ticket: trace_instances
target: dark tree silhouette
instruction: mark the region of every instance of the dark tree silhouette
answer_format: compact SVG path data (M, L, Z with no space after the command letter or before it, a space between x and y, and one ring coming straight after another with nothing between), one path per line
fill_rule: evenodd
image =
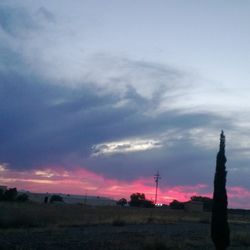
M29 196L27 194L23 193L23 194L18 195L16 199L16 201L23 202L27 202L29 200Z
M169 205L170 208L173 209L184 209L184 206L185 202L181 202L177 200L173 200Z
M154 207L154 205L152 201L146 199L145 194L143 193L134 193L130 196L130 200L129 205L132 207L145 207L149 208L150 207Z
M0 201L4 200L4 190L2 189L0 189Z
M227 160L225 156L225 136L222 130L220 137L220 148L218 154L217 153L216 170L214 180L213 206L212 209L211 232L211 237L214 243L216 250L225 250L229 246L230 242L230 234L229 227L227 219L227 204L228 206L226 187L226 168L225 164Z
M52 195L50 199L50 203L57 202L63 202L63 198L59 195Z
M143 193L133 193L132 195L131 193L130 199L130 203L129 201L130 206L138 207L142 206L142 205L145 200L145 194Z
M7 201L13 201L15 200L18 193L16 188L9 188L11 189L6 190L4 194L4 200Z
M126 199L124 198L122 198L117 201L117 205L122 206L124 206L128 203Z

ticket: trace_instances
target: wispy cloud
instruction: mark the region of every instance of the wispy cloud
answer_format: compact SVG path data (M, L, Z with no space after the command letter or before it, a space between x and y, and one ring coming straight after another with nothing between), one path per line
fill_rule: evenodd
M88 19L81 11L87 11L67 3L68 8L74 8L76 12L67 10L65 0L60 8L53 2L44 0L44 6L36 2L4 1L0 3L0 113L1 117L0 130L0 172L5 174L5 179L0 180L10 182L18 179L21 184L38 182L47 182L56 189L55 185L61 185L59 179L63 177L64 189L71 187L67 184L68 172L64 176L53 166L59 166L69 172L76 166L82 166L86 171L90 171L98 181L108 180L113 190L124 190L118 181L123 182L123 187L129 188L129 184L143 177L148 178L157 170L167 177L161 182L166 186L194 186L199 184L210 185L212 181L218 144L218 136L221 129L225 129L227 140L228 167L230 185L248 189L250 184L247 178L250 146L247 141L250 124L248 120L249 108L248 91L243 92L238 89L233 90L213 81L205 80L190 70L171 64L150 60L114 50L104 50L99 38L103 22L93 25L98 18ZM32 176L27 179L24 175L17 177L19 172L32 171ZM71 178L69 182L78 186L79 182ZM95 190L96 186L92 184L88 186ZM77 11L79 18L74 18ZM114 41L110 38L108 44ZM88 178L93 178L88 172Z
M138 178L132 181L121 181L114 178L106 178L100 174L97 174L81 167L72 168L70 172L60 167L51 166L48 168L37 169L33 171L18 171L7 169L1 173L0 179L0 183L12 187L16 187L20 190L27 190L35 192L69 193L83 195L98 195L107 196L116 199L124 197L128 199L133 192L143 192L149 200L154 200L155 190L155 185L153 176L146 178L144 177ZM175 199L181 201L188 201L193 196L203 196L212 197L212 189L208 184L200 183L193 185L166 185L160 182L158 197L160 203L168 204L170 202ZM229 207L240 208L248 208L250 205L249 201L250 193L250 189L237 186L228 186Z
M128 140L112 142L99 144L93 146L92 148L93 152L92 154L93 156L104 155L110 155L120 153L131 153L141 151L145 151L157 148L162 147L161 142L157 140L147 139L149 140L143 139L131 139L133 140Z

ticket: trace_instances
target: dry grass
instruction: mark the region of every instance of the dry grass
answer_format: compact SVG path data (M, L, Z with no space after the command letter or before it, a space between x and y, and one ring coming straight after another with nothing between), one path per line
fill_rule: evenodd
M154 208L145 208L115 207L88 207L80 205L54 204L15 203L0 203L1 214L0 215L0 228L36 227L57 226L89 225L110 224L169 224L179 222L200 222L209 221L209 214L203 213L190 213L168 209Z
M0 205L0 228L38 227L57 226L69 226L90 225L111 224L111 225L120 224L174 224L178 222L192 222L208 224L210 223L210 213L204 212L187 212L180 210L174 210L163 208L141 208L119 207L91 207L79 205L57 204L46 204L24 203L2 203ZM230 223L244 223L242 224L250 223L250 216L230 215Z
M238 244L245 247L249 247L250 245L250 232L242 231L238 232L237 232L232 235L232 240L236 242Z
M210 214L206 212L186 212L182 210L173 210L165 208L141 208L119 207L90 207L78 205L54 204L14 203L0 203L0 242L5 240L6 244L6 248L0 248L5 250L14 249L20 245L21 249L29 249L29 244L32 244L30 249L36 249L38 242L44 244L42 249L52 249L53 244L63 245L63 247L58 249L78 249L78 245L88 246L87 250L100 249L138 250L179 249L214 249L209 235L210 221ZM249 231L250 219L249 215L229 215L231 229L232 249L249 249L250 245L250 236ZM30 243L30 239L34 240Z
M209 249L213 249L213 246L211 241L209 237L208 236L202 237L193 236L189 237L182 237L184 236L180 234L173 237L157 238L149 239L145 242L144 246L144 250L162 250L169 249L167 250L173 249L171 250L184 249L202 249L204 250Z

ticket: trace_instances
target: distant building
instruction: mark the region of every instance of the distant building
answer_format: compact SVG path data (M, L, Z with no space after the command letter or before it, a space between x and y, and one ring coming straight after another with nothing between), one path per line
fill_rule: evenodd
M58 193L55 195L58 195L62 197L63 198L63 202L67 204L79 204L93 206L116 206L116 201L105 197L95 196L86 196L78 195L62 194L58 194ZM44 203L46 198L47 196L48 198L48 203L49 201L51 196L55 194L54 193L37 193L27 192L25 193L29 196L29 200L35 202L40 203Z
M7 186L4 186L0 185L0 190L6 191L7 190Z
M194 212L202 212L204 208L203 208L204 206L203 202L199 201L188 201L190 202L186 202L184 205L184 209L185 211Z

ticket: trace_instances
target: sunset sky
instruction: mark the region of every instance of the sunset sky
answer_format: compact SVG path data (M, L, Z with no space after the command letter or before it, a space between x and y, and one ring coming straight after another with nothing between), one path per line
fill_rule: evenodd
M213 181L220 131L224 130L226 135L227 183L229 207L250 208L250 28L250 2L246 0L199 1L137 0L76 0L72 1L60 0L11 0L0 0L0 185L38 192L57 192L108 196L116 199L129 196L132 192L144 192L147 198L154 199L154 174L159 170L161 177L159 188L159 202L168 203L174 199L184 201L195 195L211 196L213 189Z

